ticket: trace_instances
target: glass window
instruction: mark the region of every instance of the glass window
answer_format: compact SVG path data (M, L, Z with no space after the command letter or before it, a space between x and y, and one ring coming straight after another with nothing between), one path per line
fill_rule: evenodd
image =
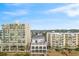
M36 49L38 49L38 46L36 46Z
M35 51L38 52L38 50Z
M39 52L42 52L42 50L39 50Z
M31 51L34 52L34 50Z
M32 49L34 49L34 46L32 46Z
M46 50L43 50L43 52L46 52Z
M46 47L43 47L43 49L46 49Z
M2 36L1 32L0 35L1 36Z
M41 47L38 48L42 49L42 45Z
M21 43L21 40L18 40L18 43Z

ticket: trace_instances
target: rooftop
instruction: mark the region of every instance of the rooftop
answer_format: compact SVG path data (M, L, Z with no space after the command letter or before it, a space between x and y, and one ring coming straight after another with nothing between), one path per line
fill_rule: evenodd
M45 44L46 40L45 42L45 37L44 36L39 34L40 35L36 35L32 37L32 44Z

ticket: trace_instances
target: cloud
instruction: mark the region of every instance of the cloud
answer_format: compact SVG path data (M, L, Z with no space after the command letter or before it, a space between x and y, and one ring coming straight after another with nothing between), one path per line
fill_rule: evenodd
M11 6L19 6L23 4L21 3L7 3L4 5Z
M15 23L18 23L16 24L20 23L20 20L15 20Z
M2 13L8 15L13 16L20 16L28 14L27 13L27 11L25 10L19 10L15 11L6 11Z
M76 16L78 16L79 14L79 4L69 4L67 5L62 7L54 8L56 9L51 9L45 12L48 13L62 13L66 14L66 15L71 17Z

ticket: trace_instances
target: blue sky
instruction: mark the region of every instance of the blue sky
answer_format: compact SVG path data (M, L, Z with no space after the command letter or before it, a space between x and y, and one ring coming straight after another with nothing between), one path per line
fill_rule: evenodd
M31 27L31 29L47 29L45 30L50 29L79 29L79 4L75 4L61 3L22 3L24 4L18 3L13 3L11 4L9 3L10 4L6 3L2 4L4 3L0 4L0 25L3 24L12 23L16 23L14 22L18 21L22 23L29 23Z

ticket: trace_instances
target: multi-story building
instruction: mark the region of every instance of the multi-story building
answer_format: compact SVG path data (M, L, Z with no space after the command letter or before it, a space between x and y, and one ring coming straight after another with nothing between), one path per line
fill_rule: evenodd
M27 51L28 47L29 48L31 40L31 35L30 37L31 33L30 32L30 28L29 24L24 24L16 23L14 24L3 24L2 27L2 38L0 46L1 47L0 51L2 52L6 51L4 52L19 52L24 51L22 52Z
M47 35L48 46L50 46L52 48L69 48L73 49L78 47L79 45L79 32L48 32Z
M2 42L2 30L0 30L0 51L1 53L1 48L2 44L1 46Z
M43 56L47 55L47 41L46 41L44 36L39 34L38 34L33 37L32 38L31 46L30 49L31 55L35 55L36 57L36 55L39 56Z

